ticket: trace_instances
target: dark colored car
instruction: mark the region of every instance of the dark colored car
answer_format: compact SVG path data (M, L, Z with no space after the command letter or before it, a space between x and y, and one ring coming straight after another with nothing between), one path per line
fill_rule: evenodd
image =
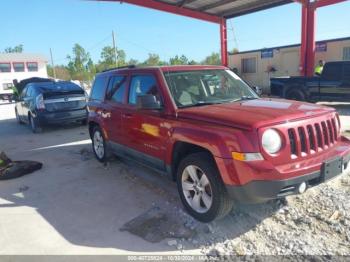
M350 61L340 61L338 62L329 62L325 64L322 74L320 76L308 77L283 77L271 78L271 95L294 100L305 101L337 101L350 102Z
M58 124L68 122L74 122L78 121L86 125L87 117L86 98L84 90L76 84L70 82L60 81L58 82L50 81L48 82L29 82L24 87L20 87L20 96L16 98L16 103L15 110L17 121L20 123L29 123L33 132L36 133L41 131L43 126L49 124Z
M214 66L176 66L165 67L125 68L97 74L88 104L89 116L89 130L93 145L93 151L99 161L104 161L110 152L122 157L138 162L171 177L176 181L180 197L187 211L198 220L206 222L225 215L230 211L235 202L250 203L259 203L293 194L303 193L309 188L329 180L342 173L343 169L348 168L350 159L350 141L340 135L340 121L335 109L301 102L277 99L260 99L252 89L235 74L226 67Z

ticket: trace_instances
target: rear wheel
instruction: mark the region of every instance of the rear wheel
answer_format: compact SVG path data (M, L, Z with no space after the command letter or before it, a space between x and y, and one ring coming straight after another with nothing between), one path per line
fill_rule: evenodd
M306 97L304 92L300 90L295 89L291 89L291 90L287 92L286 97L287 99L301 101L305 101Z
M232 210L233 202L229 197L216 166L212 158L206 153L194 153L184 158L180 163L177 173L177 184L179 193L183 204L190 215L202 222L207 222L224 217Z
M31 115L29 115L29 121L31 128L31 129L33 133L40 133L42 132L42 128L41 128L40 124L39 124L37 119Z
M112 155L108 149L107 146L107 144L102 131L100 127L99 126L95 126L93 129L92 134L92 143L93 151L98 161L102 162L106 162L111 156Z

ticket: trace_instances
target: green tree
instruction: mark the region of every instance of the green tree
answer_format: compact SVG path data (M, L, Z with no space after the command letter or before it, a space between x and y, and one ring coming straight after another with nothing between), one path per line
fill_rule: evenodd
M71 80L71 78L70 73L66 66L62 65L57 65L59 66L55 66L56 77L57 79L66 80ZM48 65L47 68L48 75L51 77L54 77L54 75L52 66Z
M139 64L138 60L134 59L131 58L127 63L127 65L138 65Z
M7 53L22 53L23 51L23 45L21 44L19 45L18 45L12 48L13 47L9 47L5 48L4 52Z
M91 61L89 53L81 46L79 44L75 44L73 48L73 53L72 55L68 55L67 58L69 61L68 65L68 69L70 73L72 79L77 80L83 81L85 80L89 80L89 70L88 63Z
M219 53L213 52L213 53L205 58L202 62L202 64L213 65L221 65L221 60L220 55Z
M165 62L160 60L160 58L158 54L150 53L149 53L148 57L144 62L143 64L145 65L154 66L158 65L162 65L166 64Z
M170 57L169 64L172 65L184 65L189 64L189 62L188 58L184 55L180 56L180 58L177 54L175 57L171 58Z
M117 64L116 61L114 48L110 46L107 46L103 48L101 52L101 58L99 67L103 70L112 68L118 66L124 66L127 64L126 61L126 55L125 51L121 49L119 50L117 50Z
M232 53L233 54L239 53L239 49L237 48L233 48Z

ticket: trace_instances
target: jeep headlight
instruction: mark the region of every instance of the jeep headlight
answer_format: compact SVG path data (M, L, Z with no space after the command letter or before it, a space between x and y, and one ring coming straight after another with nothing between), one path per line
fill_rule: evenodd
M262 136L262 145L265 151L270 154L274 154L278 152L281 149L282 145L282 139L278 132L276 130L272 129L269 129L265 131Z

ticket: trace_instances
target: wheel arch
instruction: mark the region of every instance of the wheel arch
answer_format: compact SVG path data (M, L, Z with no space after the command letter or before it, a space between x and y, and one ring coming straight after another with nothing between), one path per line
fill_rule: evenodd
M98 123L94 121L89 121L88 126L90 138L92 139L92 134L93 136L92 132L93 134L93 129L97 126L101 127L100 126L99 123Z
M181 160L185 158L187 156L194 153L204 152L204 153L208 154L216 165L215 159L213 153L208 149L202 146L193 143L182 141L176 141L173 146L171 157L171 163L170 167L171 173L171 177L175 182L176 178L177 169Z
M284 90L284 94L283 97L286 98L287 98L288 93L295 90L301 92L305 97L305 99L308 99L309 95L308 89L302 84L298 85L293 84L295 85L290 85L286 86Z

